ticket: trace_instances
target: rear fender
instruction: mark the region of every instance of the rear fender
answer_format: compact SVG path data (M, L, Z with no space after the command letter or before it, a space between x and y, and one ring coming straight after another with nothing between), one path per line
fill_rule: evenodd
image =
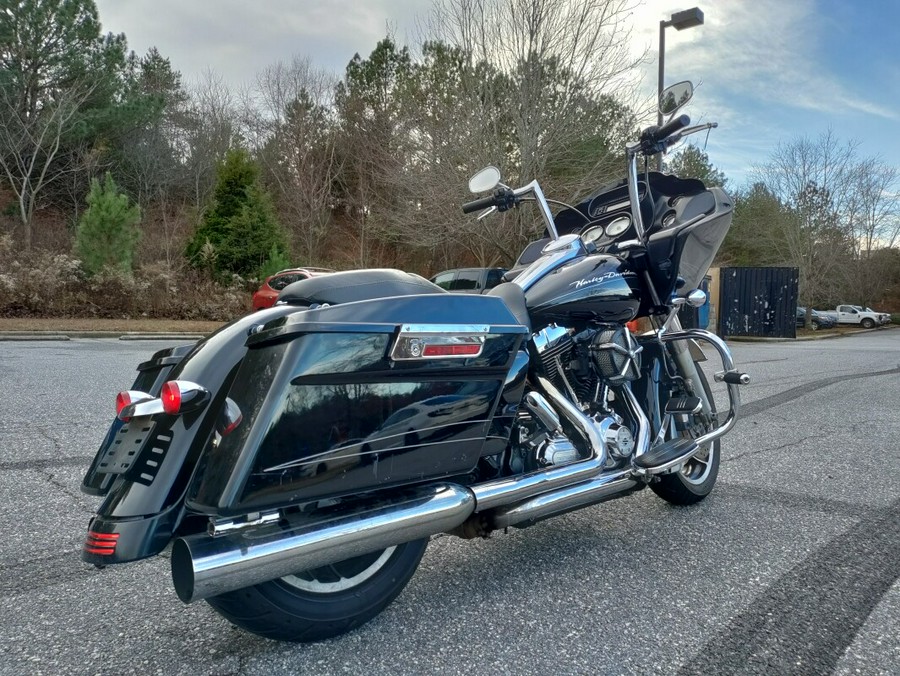
M89 494L106 496L91 524L88 542L82 554L86 561L102 565L139 559L158 554L178 529L183 517L183 498L201 451L211 434L237 369L246 352L246 338L254 327L299 311L297 307L277 306L236 320L195 344L158 352L149 360L141 364L134 388L145 387L149 394L157 395L164 381L175 379L189 380L205 387L212 395L210 403L201 410L178 416L162 414L133 419L126 423L114 420L82 483L82 490ZM116 473L103 472L112 450L122 447L117 453L133 454L126 470L123 464ZM96 545L116 540L113 549Z

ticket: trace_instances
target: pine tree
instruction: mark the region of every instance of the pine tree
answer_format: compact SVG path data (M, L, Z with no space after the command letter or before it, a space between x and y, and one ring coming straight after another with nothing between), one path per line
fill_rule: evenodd
M274 250L280 257L285 257L287 248L283 231L277 220L270 197L259 184L257 167L245 150L231 150L219 168L213 202L188 245L186 255L194 267L208 267L216 275L235 274L249 276L258 274ZM210 249L215 252L214 256L209 255Z
M90 191L86 199L88 207L79 221L76 236L76 252L87 274L94 275L105 267L115 268L127 273L132 271L135 247L140 234L136 226L140 222L141 216L139 207L131 203L127 195L120 193L111 175L107 172L103 185L96 179L92 179Z

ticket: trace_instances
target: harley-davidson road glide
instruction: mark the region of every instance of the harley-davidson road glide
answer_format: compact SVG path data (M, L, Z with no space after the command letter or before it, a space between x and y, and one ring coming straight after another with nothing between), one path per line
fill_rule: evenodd
M196 344L162 350L140 365L133 387L116 398L117 415L82 483L84 492L105 497L89 527L82 559L99 567L151 557L171 546L172 577L177 594L186 604L203 598L232 623L268 638L306 642L341 634L373 618L398 595L414 573L431 535L448 533L464 538L486 537L494 531L524 526L648 487L666 501L683 506L700 501L713 489L720 463L720 439L736 423L740 386L750 378L736 369L726 343L708 331L681 328L677 311L706 301L699 286L731 222L733 200L719 188L646 170L647 158L713 123L690 127L687 115L673 116L694 92L688 81L665 90L659 104L670 120L626 146L628 177L553 215L537 181L511 190L492 166L474 175L469 188L489 195L464 205L463 212L504 210L534 201L546 223L546 239L527 248L506 281L485 295L450 294L418 276L394 270L351 271L302 280L283 289L277 305L236 320ZM702 342L723 362L715 377L727 383L727 408L718 411L699 363Z

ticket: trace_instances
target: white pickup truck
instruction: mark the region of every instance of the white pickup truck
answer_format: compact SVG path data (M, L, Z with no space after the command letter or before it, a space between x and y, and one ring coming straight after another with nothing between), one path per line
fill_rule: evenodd
M839 305L834 312L826 311L816 311L821 314L835 318L838 324L856 324L860 325L864 328L873 328L891 322L891 315L886 313L877 312L866 307L850 305Z

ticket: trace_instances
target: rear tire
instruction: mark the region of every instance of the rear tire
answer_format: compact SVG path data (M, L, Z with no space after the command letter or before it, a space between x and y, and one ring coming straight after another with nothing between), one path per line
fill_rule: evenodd
M650 483L651 489L661 498L674 505L691 505L702 501L712 490L716 481L720 464L720 440L714 440L684 465L682 469L674 473L661 475L658 480ZM697 375L711 405L715 411L714 400L707 379L698 365ZM709 425L704 425L704 432L710 429Z
M371 620L397 597L411 578L423 555L428 542L426 538L308 571L220 595L206 600L216 611L235 625L263 637L284 641L305 642L317 641L343 634Z

